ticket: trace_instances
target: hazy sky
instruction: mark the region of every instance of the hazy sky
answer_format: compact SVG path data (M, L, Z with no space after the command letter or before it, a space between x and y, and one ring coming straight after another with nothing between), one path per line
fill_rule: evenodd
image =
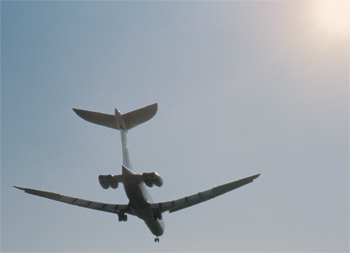
M272 252L349 251L349 2L299 1L233 1L179 2L55 1L1 1L1 252L29 252L188 251ZM122 186L115 190L103 190L98 182L98 174L120 174L122 162L120 136L118 131L91 124L79 118L71 109L76 108L111 113L117 108L123 113L154 103L159 105L158 113L152 120L130 131L128 135L131 158L135 172L156 171L164 178L164 186L149 189L155 201L167 201L206 190L215 186L259 173L260 177L253 183L215 199L172 214L164 213L166 227L158 245L154 243L152 234L141 220L130 216L128 222L119 224L117 215L72 206L26 194L11 185L39 189L102 202L126 204L127 200Z

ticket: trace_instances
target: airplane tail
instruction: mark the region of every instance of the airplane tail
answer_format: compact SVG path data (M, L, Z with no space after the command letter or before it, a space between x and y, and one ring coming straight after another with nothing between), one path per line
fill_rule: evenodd
M130 112L122 114L115 108L115 114L113 115L77 109L73 108L74 112L79 116L85 120L90 122L96 124L119 130L122 129L126 132L130 129L151 119L156 113L158 108L157 103L150 105Z

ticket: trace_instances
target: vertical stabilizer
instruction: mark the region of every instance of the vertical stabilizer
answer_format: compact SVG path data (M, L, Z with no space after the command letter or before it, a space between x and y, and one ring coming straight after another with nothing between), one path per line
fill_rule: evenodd
M117 129L123 129L126 133L127 131L127 129L123 118L121 114L120 115L120 111L115 108L115 117L116 125Z

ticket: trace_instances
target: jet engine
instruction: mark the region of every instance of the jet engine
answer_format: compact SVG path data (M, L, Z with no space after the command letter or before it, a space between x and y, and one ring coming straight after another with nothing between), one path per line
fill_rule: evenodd
M102 187L102 188L107 189L110 187L114 189L116 189L118 186L118 181L116 177L110 174L108 175L99 175L99 182Z
M142 178L145 184L149 187L153 187L153 185L155 185L159 187L163 185L163 180L161 176L158 173L154 172L146 173L146 172L142 174Z

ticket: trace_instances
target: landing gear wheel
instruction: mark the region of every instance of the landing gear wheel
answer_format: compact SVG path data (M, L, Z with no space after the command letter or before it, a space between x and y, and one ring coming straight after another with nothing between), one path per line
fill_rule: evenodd
M155 243L158 242L159 244L159 238L157 237L154 239Z
M156 211L158 212L154 213L154 220L162 220L162 213L160 211Z
M127 215L123 214L125 213L120 213L119 215L118 213L118 218L119 222L123 221L127 221Z

